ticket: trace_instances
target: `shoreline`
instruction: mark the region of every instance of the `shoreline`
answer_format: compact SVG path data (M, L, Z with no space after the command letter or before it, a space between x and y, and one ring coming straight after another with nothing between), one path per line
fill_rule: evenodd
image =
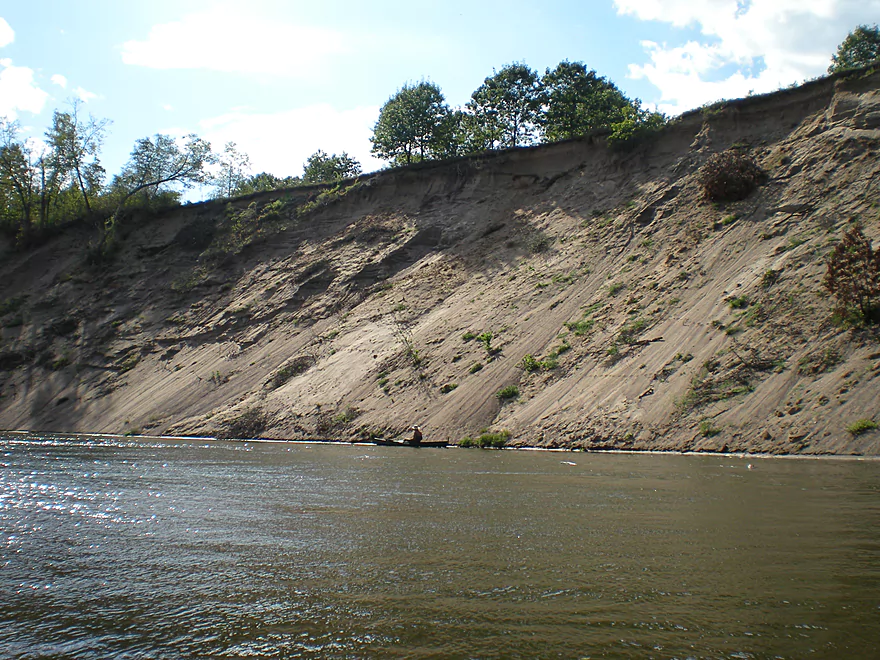
M694 451L665 450L591 449L576 448L572 449L523 446L507 446L503 450L568 453L566 454L625 454L642 455L705 456L750 459L799 459L822 460L867 461L880 461L880 455L795 454L782 454ZM49 432L37 432L26 430L0 430L0 436L21 437L36 437L55 436L63 438L89 438L161 440L226 442L231 443L322 445L355 446L381 446L368 441L349 442L340 440L320 439L299 440L295 439L249 438L233 438L223 439L211 436L133 435L105 433L91 433L73 432L69 433ZM464 449L455 444L450 444L442 449ZM425 449L440 449L437 447L418 447Z

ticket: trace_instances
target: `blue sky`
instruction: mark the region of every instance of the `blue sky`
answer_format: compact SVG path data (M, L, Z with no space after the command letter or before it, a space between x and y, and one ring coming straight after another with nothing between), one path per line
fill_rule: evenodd
M616 83L624 92L672 115L713 100L763 92L823 74L836 47L857 24L880 21L880 0L615 0L526 2L485 0L426 2L389 0L312 2L260 0L244 3L191 0L135 2L33 0L0 6L0 116L18 120L32 135L40 136L50 122L52 110L74 97L84 99L84 111L113 120L101 158L109 174L119 171L136 139L160 132L178 135L194 132L210 140L217 151L230 139L251 157L253 171L268 171L281 176L300 174L304 160L317 149L356 156L368 171L383 165L371 157L369 138L381 106L404 82L428 79L440 85L450 105L463 105L486 76L509 62L521 61L542 72L564 59L582 61Z

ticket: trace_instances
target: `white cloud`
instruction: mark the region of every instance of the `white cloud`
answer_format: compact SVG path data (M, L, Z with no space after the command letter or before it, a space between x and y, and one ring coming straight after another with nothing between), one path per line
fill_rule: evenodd
M216 150L229 141L235 142L239 149L249 155L254 172L266 171L279 176L300 175L307 158L319 149L338 154L344 151L359 161L366 172L381 168L384 163L370 154L370 138L380 110L378 106L358 107L350 110L340 111L325 103L277 113L256 113L241 109L201 122L203 137L209 139Z
M14 41L14 32L13 30L6 20L0 17L0 48L8 45Z
M66 77L60 74L55 74L50 77L51 82L63 88L67 88L67 81Z
M0 59L0 116L14 121L21 111L36 113L41 112L49 95L35 84L33 70L27 67L14 66L11 59Z
M173 110L173 106L169 104L163 104L162 107L163 110L167 111L171 111Z
M268 20L226 5L207 12L188 14L179 21L154 25L145 41L126 41L122 47L122 60L127 64L160 69L203 69L227 72L256 73L302 77L314 76L324 65L328 56L349 52L353 47L339 33L319 28L301 26Z
M84 89L83 87L76 87L73 91L76 96L83 102L88 103L90 100L98 98L98 95L94 93Z
M650 61L646 63L629 65L630 77L647 79L660 90L659 108L673 114L719 99L744 96L750 92L762 93L823 74L837 46L857 24L873 21L880 13L880 0L706 0L702 2L687 0L614 0L618 13L633 16L641 20L666 22L675 27L696 27L704 39L673 45L642 42Z

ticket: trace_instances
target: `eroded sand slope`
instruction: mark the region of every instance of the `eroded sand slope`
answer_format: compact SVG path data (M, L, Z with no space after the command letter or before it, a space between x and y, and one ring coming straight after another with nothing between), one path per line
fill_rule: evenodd
M0 299L21 298L22 303L4 316L0 352L0 428L40 430L349 439L367 431L394 435L419 422L427 438L457 440L486 428L510 430L513 444L564 447L805 453L880 454L880 432L851 436L846 425L880 415L880 344L876 330L844 330L830 323L831 302L821 286L825 258L851 218L860 218L869 237L880 241L880 73L828 80L684 117L653 142L630 152L609 150L601 137L377 174L327 197L330 203L304 207L321 189L271 193L233 202L197 205L130 226L114 264L102 271L82 264L89 229L72 231L30 254L5 253L0 270ZM710 155L735 145L749 148L771 178L743 202L719 206L703 201L696 173ZM230 220L238 214L254 225L240 237ZM521 367L526 354L545 364L530 372ZM496 392L513 384L519 396L501 401ZM463 337L490 332L490 341Z

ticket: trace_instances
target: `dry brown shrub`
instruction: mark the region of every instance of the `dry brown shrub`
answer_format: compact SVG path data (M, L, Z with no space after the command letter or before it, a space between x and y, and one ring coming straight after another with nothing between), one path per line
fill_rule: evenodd
M766 180L766 173L757 163L754 158L738 149L730 149L723 152L713 154L700 170L700 183L703 188L705 197L714 202L737 201L745 198L762 183Z

